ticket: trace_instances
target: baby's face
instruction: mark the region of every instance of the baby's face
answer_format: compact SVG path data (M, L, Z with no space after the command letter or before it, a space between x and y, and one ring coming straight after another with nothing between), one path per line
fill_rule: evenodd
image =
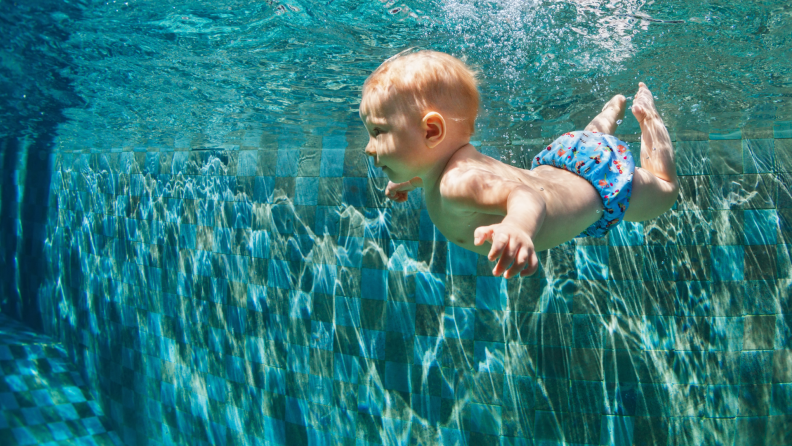
M392 101L380 101L364 97L360 109L360 116L369 134L369 141L365 149L366 154L373 158L375 166L381 168L391 181L395 183L405 182L419 175L426 159L426 150L420 118L416 113L409 110L402 110Z

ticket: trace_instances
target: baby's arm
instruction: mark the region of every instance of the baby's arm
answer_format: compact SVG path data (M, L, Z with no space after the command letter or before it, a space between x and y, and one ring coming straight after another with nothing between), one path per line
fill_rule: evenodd
M397 183L389 182L385 190L386 197L397 202L404 202L407 200L409 192L415 189L423 186L422 181L418 176L406 182L402 183Z
M492 272L496 276L503 274L506 279L518 275L531 275L537 270L539 265L534 246L533 239L543 224L546 212L546 204L543 196L535 190L518 181L508 180L488 172L472 169L457 175L450 171L441 181L440 192L445 202L460 210L465 210L478 213L505 216L500 223L478 227L474 233L474 245L479 246L488 241L493 244L488 255L489 261L499 260Z

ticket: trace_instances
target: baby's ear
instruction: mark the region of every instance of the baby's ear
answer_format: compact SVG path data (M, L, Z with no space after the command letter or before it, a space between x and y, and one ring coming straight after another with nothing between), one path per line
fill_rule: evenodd
M422 121L422 125L425 132L425 137L426 143L429 148L433 148L442 142L445 138L447 129L446 127L446 123L442 115L436 112L429 112L424 117Z

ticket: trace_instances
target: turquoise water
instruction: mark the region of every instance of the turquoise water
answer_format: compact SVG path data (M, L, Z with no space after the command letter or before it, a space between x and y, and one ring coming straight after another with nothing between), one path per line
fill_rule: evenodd
M130 444L537 444L694 445L792 444L792 308L789 289L792 278L792 90L790 75L792 8L784 2L499 1L369 2L41 1L23 4L5 1L0 9L1 258L2 312L58 340L95 398L94 413L115 431L102 441ZM533 277L507 281L491 276L490 262L448 243L432 225L419 192L402 205L384 200L386 180L363 156L366 134L357 114L362 82L384 59L411 46L457 54L480 72L482 103L473 143L484 153L520 167L558 134L583 127L614 93L631 96L640 80L648 84L674 140L682 192L674 210L653 221L622 225L606 239L578 239L541 254L541 270ZM86 434L75 429L67 440L57 414L29 417L28 407L39 403L24 386L0 385L0 444L75 443ZM638 141L638 125L629 113L616 135L632 144ZM10 365L13 348L0 357L5 382L18 382L19 367Z

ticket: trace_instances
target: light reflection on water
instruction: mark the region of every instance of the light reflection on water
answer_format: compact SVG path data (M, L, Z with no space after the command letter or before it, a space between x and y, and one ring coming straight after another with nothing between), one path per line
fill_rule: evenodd
M471 286L461 276L439 277L428 262L417 260L416 244L395 241L375 242L390 232L391 208L363 211L344 205L330 211L333 218L345 222L366 237L330 237L317 235L283 190L275 188L266 203L256 203L244 194L218 208L213 200L195 201L195 220L221 222L217 228L191 235L182 223L171 242L197 251L179 251L178 269L186 280L206 278L205 300L187 300L168 293L162 264L168 244L151 243L159 231L157 219L124 220L113 259L80 254L99 252L115 231L110 220L104 220L98 238L85 216L71 238L72 263L62 263L63 268L89 271L166 296L163 313L176 328L170 335L179 344L163 345L165 357L211 374L201 355L221 352L242 333L259 333L238 346L252 363L244 367L248 374L263 373L263 386L272 395L287 395L287 421L340 435L352 435L360 429L350 411L382 417L382 426L368 436L386 444L406 444L414 429L441 426L438 439L456 435L454 430L499 434L517 429L528 435L547 435L548 430L568 431L559 416L591 397L605 414L617 416L657 410L667 416L708 417L737 397L728 388L712 389L710 384L735 382L725 362L742 348L731 319L712 316L715 287L708 279L705 246L654 245L645 259L640 234L651 240L696 237L708 227L677 220L677 225L624 225L617 236L626 246L568 244L542 255L543 278L507 282L493 278L496 289L448 291ZM343 277L360 269L364 257L377 260L403 281L382 283L383 290L363 289L362 299L343 297ZM252 258L270 258L266 282L281 290L250 284L244 292L248 308L265 318L256 323L234 311L212 313L210 302L229 304L240 296L229 285L251 277L250 262ZM382 360L394 339L386 339L393 333L411 334L417 302L447 305L441 314L423 323L423 330L433 330L437 336L417 335L404 353L407 364ZM146 216L158 209L169 216L160 183L142 181L135 205L126 200L119 213ZM197 356L180 347L196 344L198 334L187 322L224 329L230 334L209 338L207 347L194 347ZM181 186L185 195L196 189L209 198L236 193L219 181L204 190L191 187L197 177L185 177ZM188 373L189 380L175 386L213 398L211 379ZM357 386L356 400L339 405L333 394L333 380ZM335 357L332 376L314 375L314 350ZM611 441L630 430L617 418L606 418L602 428ZM317 292L330 302L332 317L324 322L315 318ZM361 302L384 298L381 313L372 318L361 314ZM89 168L70 178L83 183L89 193L99 187ZM450 270L476 268L481 259L468 256L468 260L448 259ZM120 317L124 326L151 325L123 311ZM542 426L530 431L531 407L543 412ZM701 426L693 435L716 439L725 434ZM224 397L237 407L244 407L260 397ZM90 331L104 333L106 320L91 316ZM338 353L339 327L345 327L347 353ZM287 390L292 379L308 380L304 390ZM677 216L700 222L704 211L690 211ZM734 270L737 257L726 256L720 270ZM207 407L193 405L193 416L208 417ZM79 195L70 195L66 208L79 209ZM443 398L454 402L450 408L437 410ZM624 273L621 281L602 280ZM141 250L145 243L164 248ZM98 288L117 281L93 282ZM646 284L667 288L647 291ZM124 302L133 297L114 294ZM178 213L168 223L179 224ZM728 229L714 226L712 234ZM609 249L621 251L604 258ZM136 243L122 248L125 239ZM251 365L264 365L258 372ZM265 326L246 327L252 322Z

